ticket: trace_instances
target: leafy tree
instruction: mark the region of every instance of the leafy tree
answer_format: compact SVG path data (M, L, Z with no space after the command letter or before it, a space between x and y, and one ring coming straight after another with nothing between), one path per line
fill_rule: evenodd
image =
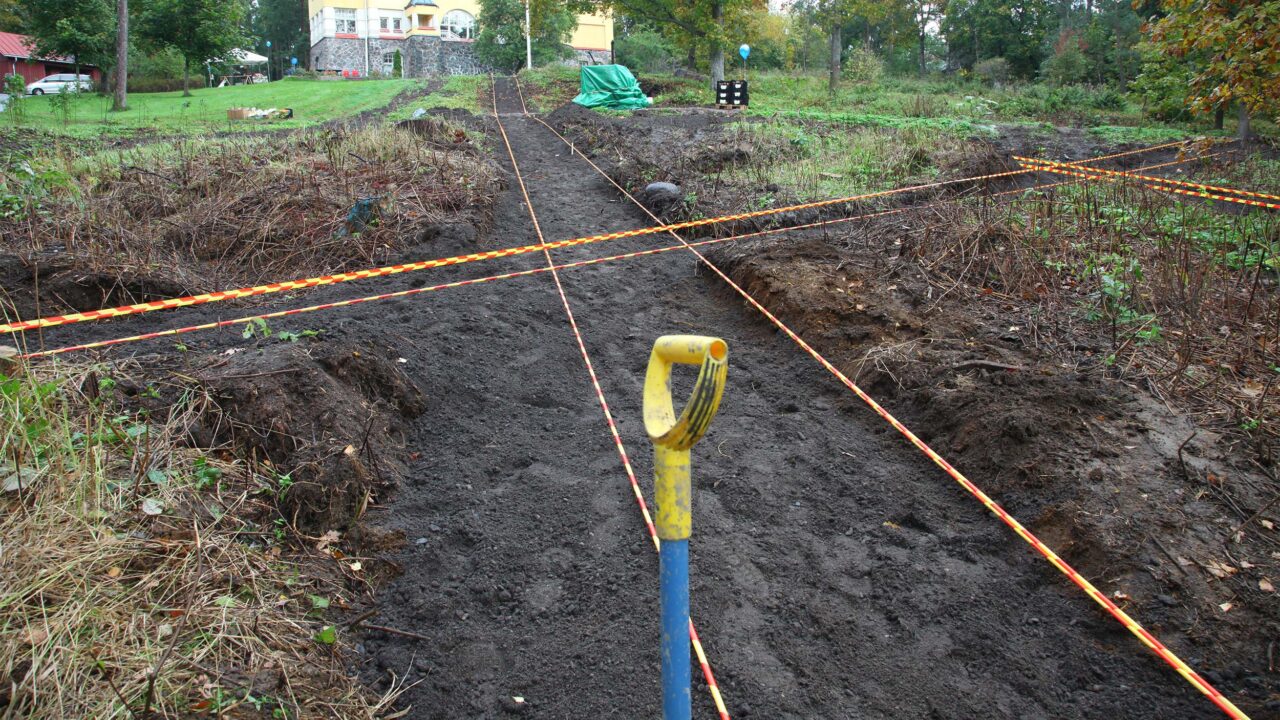
M487 63L500 69L514 71L524 66L526 61L525 32L524 24L525 8L523 0L480 0L481 12L480 29L476 37L475 49L478 56ZM537 65L571 57L574 51L567 44L577 24L574 8L567 4L550 0L531 0L530 19L533 62Z
M724 79L725 51L727 47L736 47L748 37L741 31L749 25L753 13L764 12L758 0L591 0L588 4L598 9L612 9L616 13L670 32L673 38L689 51L690 57L700 48L708 52L709 65L713 83Z
M1203 59L1191 81L1188 105L1194 112L1207 112L1235 100L1239 111L1239 131L1242 139L1248 138L1250 115L1256 113L1280 115L1280 0L1165 0L1162 7L1169 13L1151 26L1151 39L1155 45L1176 58L1196 57Z
M110 0L19 0L16 7L24 18L23 31L34 39L35 55L49 57L72 57L78 75L81 63L89 63L104 68L111 67L115 35L115 6Z
M308 58L310 46L309 24L306 12L306 3L298 0L256 0L251 7L250 27L252 36L258 39L255 50L262 55L282 59L285 64L288 57ZM272 41L271 49L266 48L266 41Z
M20 15L20 7L19 0L0 0L0 32L6 32L19 33L23 32L24 28Z
M1026 79L1034 78L1046 55L1045 39L1051 25L1059 19L1049 0L948 0L940 26L948 45L949 62L952 67L972 68L976 62L989 58L1002 57L1007 60L1014 75Z
M242 0L150 0L143 14L141 26L142 34L156 46L172 48L181 54L183 59L183 97L190 97L189 81L191 65L199 66L212 59L223 57L247 39L242 25L247 20L247 4Z

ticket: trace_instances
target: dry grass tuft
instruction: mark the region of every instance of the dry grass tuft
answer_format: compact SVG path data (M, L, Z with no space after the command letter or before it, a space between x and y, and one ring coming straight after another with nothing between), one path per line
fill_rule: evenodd
M341 581L317 572L316 552L287 549L283 532L260 522L272 514L274 497L256 486L246 466L227 455L182 447L181 440L199 416L212 410L209 398L193 391L183 396L166 419L115 405L104 369L62 366L33 370L25 377L0 377L0 479L7 484L0 503L0 717L46 718L307 717L373 718L384 713L397 692L375 698L346 672L343 634L323 643L324 607L343 603Z

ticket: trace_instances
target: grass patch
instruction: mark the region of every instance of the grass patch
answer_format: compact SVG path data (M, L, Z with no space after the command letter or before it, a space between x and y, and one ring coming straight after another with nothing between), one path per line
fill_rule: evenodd
M732 144L755 148L747 162L729 164L722 172L723 179L760 188L774 185L801 200L847 196L886 189L937 177L935 154L958 148L959 142L921 128L839 127L822 124L773 121L734 124ZM766 193L756 201L762 208L773 204L774 198Z
M1181 139L1189 137L1190 133L1186 129L1159 127L1145 127L1111 126L1090 127L1089 133L1110 143L1121 144L1127 143L1152 145ZM1222 135L1223 131L1213 131L1207 133L1203 132L1198 134Z
M492 112L491 83L487 76L452 75L448 77L441 88L412 103L391 112L388 116L389 121L409 119L418 108L431 109L458 109L467 111L477 115L488 115Z
M309 573L316 552L292 549L275 507L279 487L263 485L264 474L224 453L187 448L183 438L211 404L208 396L187 387L164 418L128 401L110 368L52 365L0 377L0 561L0 703L10 715L34 719L162 717L371 717L387 708L394 694L375 698L346 672L346 633L324 634L330 625L316 608L347 601L342 581Z
M217 131L236 132L304 127L385 107L401 92L424 87L422 80L325 81L293 78L267 84L195 89L189 99L176 92L130 95L128 112L110 113L111 98L91 93L81 93L70 99L65 115L59 110L57 98L50 95L24 98L22 117L12 116L15 126L82 138L106 135L127 136L141 134L198 135ZM234 107L293 108L294 119L273 121L228 121L227 110Z
M580 91L580 68L554 64L530 69L522 70L517 76L522 86L527 104L534 112L549 112L571 101Z

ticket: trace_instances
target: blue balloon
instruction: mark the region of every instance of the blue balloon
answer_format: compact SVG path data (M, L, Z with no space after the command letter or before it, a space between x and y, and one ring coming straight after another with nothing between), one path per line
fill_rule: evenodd
M744 61L748 58L751 49L749 45L744 44L739 47L739 52Z
M298 60L296 57L292 57L291 60L291 64L296 66L298 64Z

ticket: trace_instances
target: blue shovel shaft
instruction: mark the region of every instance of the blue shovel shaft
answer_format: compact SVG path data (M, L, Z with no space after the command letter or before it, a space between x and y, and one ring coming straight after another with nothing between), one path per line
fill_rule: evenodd
M691 681L689 628L688 540L664 540L660 543L660 595L662 636L661 641L661 673L663 697L663 720L689 720L691 716Z

